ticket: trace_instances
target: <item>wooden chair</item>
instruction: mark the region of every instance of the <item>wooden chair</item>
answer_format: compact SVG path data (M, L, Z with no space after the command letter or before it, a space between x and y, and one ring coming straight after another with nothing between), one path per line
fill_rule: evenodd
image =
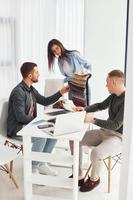
M8 142L8 146L14 147L15 148L21 151L18 152L22 152L23 150L22 142L14 139L8 139L7 136L7 123L8 107L8 100L6 99L1 99L0 102L0 132L1 140L2 138L6 145Z
M7 147L11 147L17 151L15 151L18 155L20 152L24 152L23 151L22 141L20 144L20 142L13 139L10 140L10 142L7 138L7 123L8 107L8 100L6 99L1 99L0 102L0 140L2 141L0 141L3 145L4 142L4 145L9 146ZM10 164L9 169L10 167L10 172L12 172L13 168L13 160L11 160L9 164ZM8 148L10 149L12 148ZM12 176L11 174L10 176Z
M45 79L45 85L44 92L44 96L48 97L48 96L52 95L62 88L64 85L64 80L61 78L51 78L53 79L47 78L49 79Z
M13 182L16 188L18 188L19 187L17 183L16 179L10 167L10 163L18 157L17 150L6 146L2 144L0 144L0 169L5 172L9 174L9 176Z
M117 163L121 163L122 154L120 153L113 155L111 157L111 155L104 159L103 160L104 163L107 169L108 173L108 193L112 192L111 191L111 175L112 171L116 165ZM88 168L86 173L84 177L84 179L86 179L90 172L92 168L92 164L90 164L89 168Z

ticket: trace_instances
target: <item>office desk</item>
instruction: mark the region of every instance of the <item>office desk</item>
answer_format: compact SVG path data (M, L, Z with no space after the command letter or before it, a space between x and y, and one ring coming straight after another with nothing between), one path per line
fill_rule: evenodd
M18 132L18 135L21 135L23 138L24 160L24 200L52 200L52 199L56 200L60 198L41 196L32 194L32 184L46 185L48 186L72 189L73 193L72 198L74 200L78 200L78 178L79 156L79 143L82 139L89 125L85 124L84 125L83 129L81 132L77 132L70 134L66 134L59 136L50 136L49 134L42 132L42 130L37 128L36 124L32 123L43 119L47 119L52 118L47 115L43 114L42 116L38 117L32 121L32 122L25 126L22 130ZM72 140L74 143L74 155L68 157L54 154L50 153L51 154L47 153L33 152L31 150L32 145L31 142L31 138L33 137L50 138L55 139L62 140ZM40 175L32 174L32 160L40 161L43 162L47 162L56 163L60 165L73 165L73 174L74 178L73 179L67 178L63 178L59 176Z

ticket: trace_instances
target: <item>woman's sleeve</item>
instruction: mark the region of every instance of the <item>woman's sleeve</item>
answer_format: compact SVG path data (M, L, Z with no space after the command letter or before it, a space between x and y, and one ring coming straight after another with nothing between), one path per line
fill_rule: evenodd
M84 71L85 69L88 73L92 74L92 67L90 63L85 59L77 52L75 53L74 51L74 54L75 58L76 58L83 68Z

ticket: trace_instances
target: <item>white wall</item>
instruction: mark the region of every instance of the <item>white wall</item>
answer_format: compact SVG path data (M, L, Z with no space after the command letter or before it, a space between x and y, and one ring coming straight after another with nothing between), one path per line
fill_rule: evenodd
M108 93L105 86L106 82L106 76L108 72L115 68L119 69L124 70L125 45L126 21L126 0L110 0L112 1L104 0L99 1L95 0L85 0L85 38L84 42L85 46L85 57L92 63L92 67L93 75L91 79L92 96L91 101L93 103L101 100L108 95Z

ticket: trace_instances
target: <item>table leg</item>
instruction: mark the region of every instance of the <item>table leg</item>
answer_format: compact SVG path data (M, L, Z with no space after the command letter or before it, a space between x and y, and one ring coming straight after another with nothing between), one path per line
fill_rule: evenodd
M32 184L29 180L31 179L31 172L32 168L31 164L31 160L27 159L28 156L29 158L29 154L31 151L31 136L23 136L23 142L24 158L24 200L30 200L32 196Z
M73 200L78 200L78 179L79 165L79 142L80 141L76 140L74 142L74 153L73 157L74 161L73 168Z

